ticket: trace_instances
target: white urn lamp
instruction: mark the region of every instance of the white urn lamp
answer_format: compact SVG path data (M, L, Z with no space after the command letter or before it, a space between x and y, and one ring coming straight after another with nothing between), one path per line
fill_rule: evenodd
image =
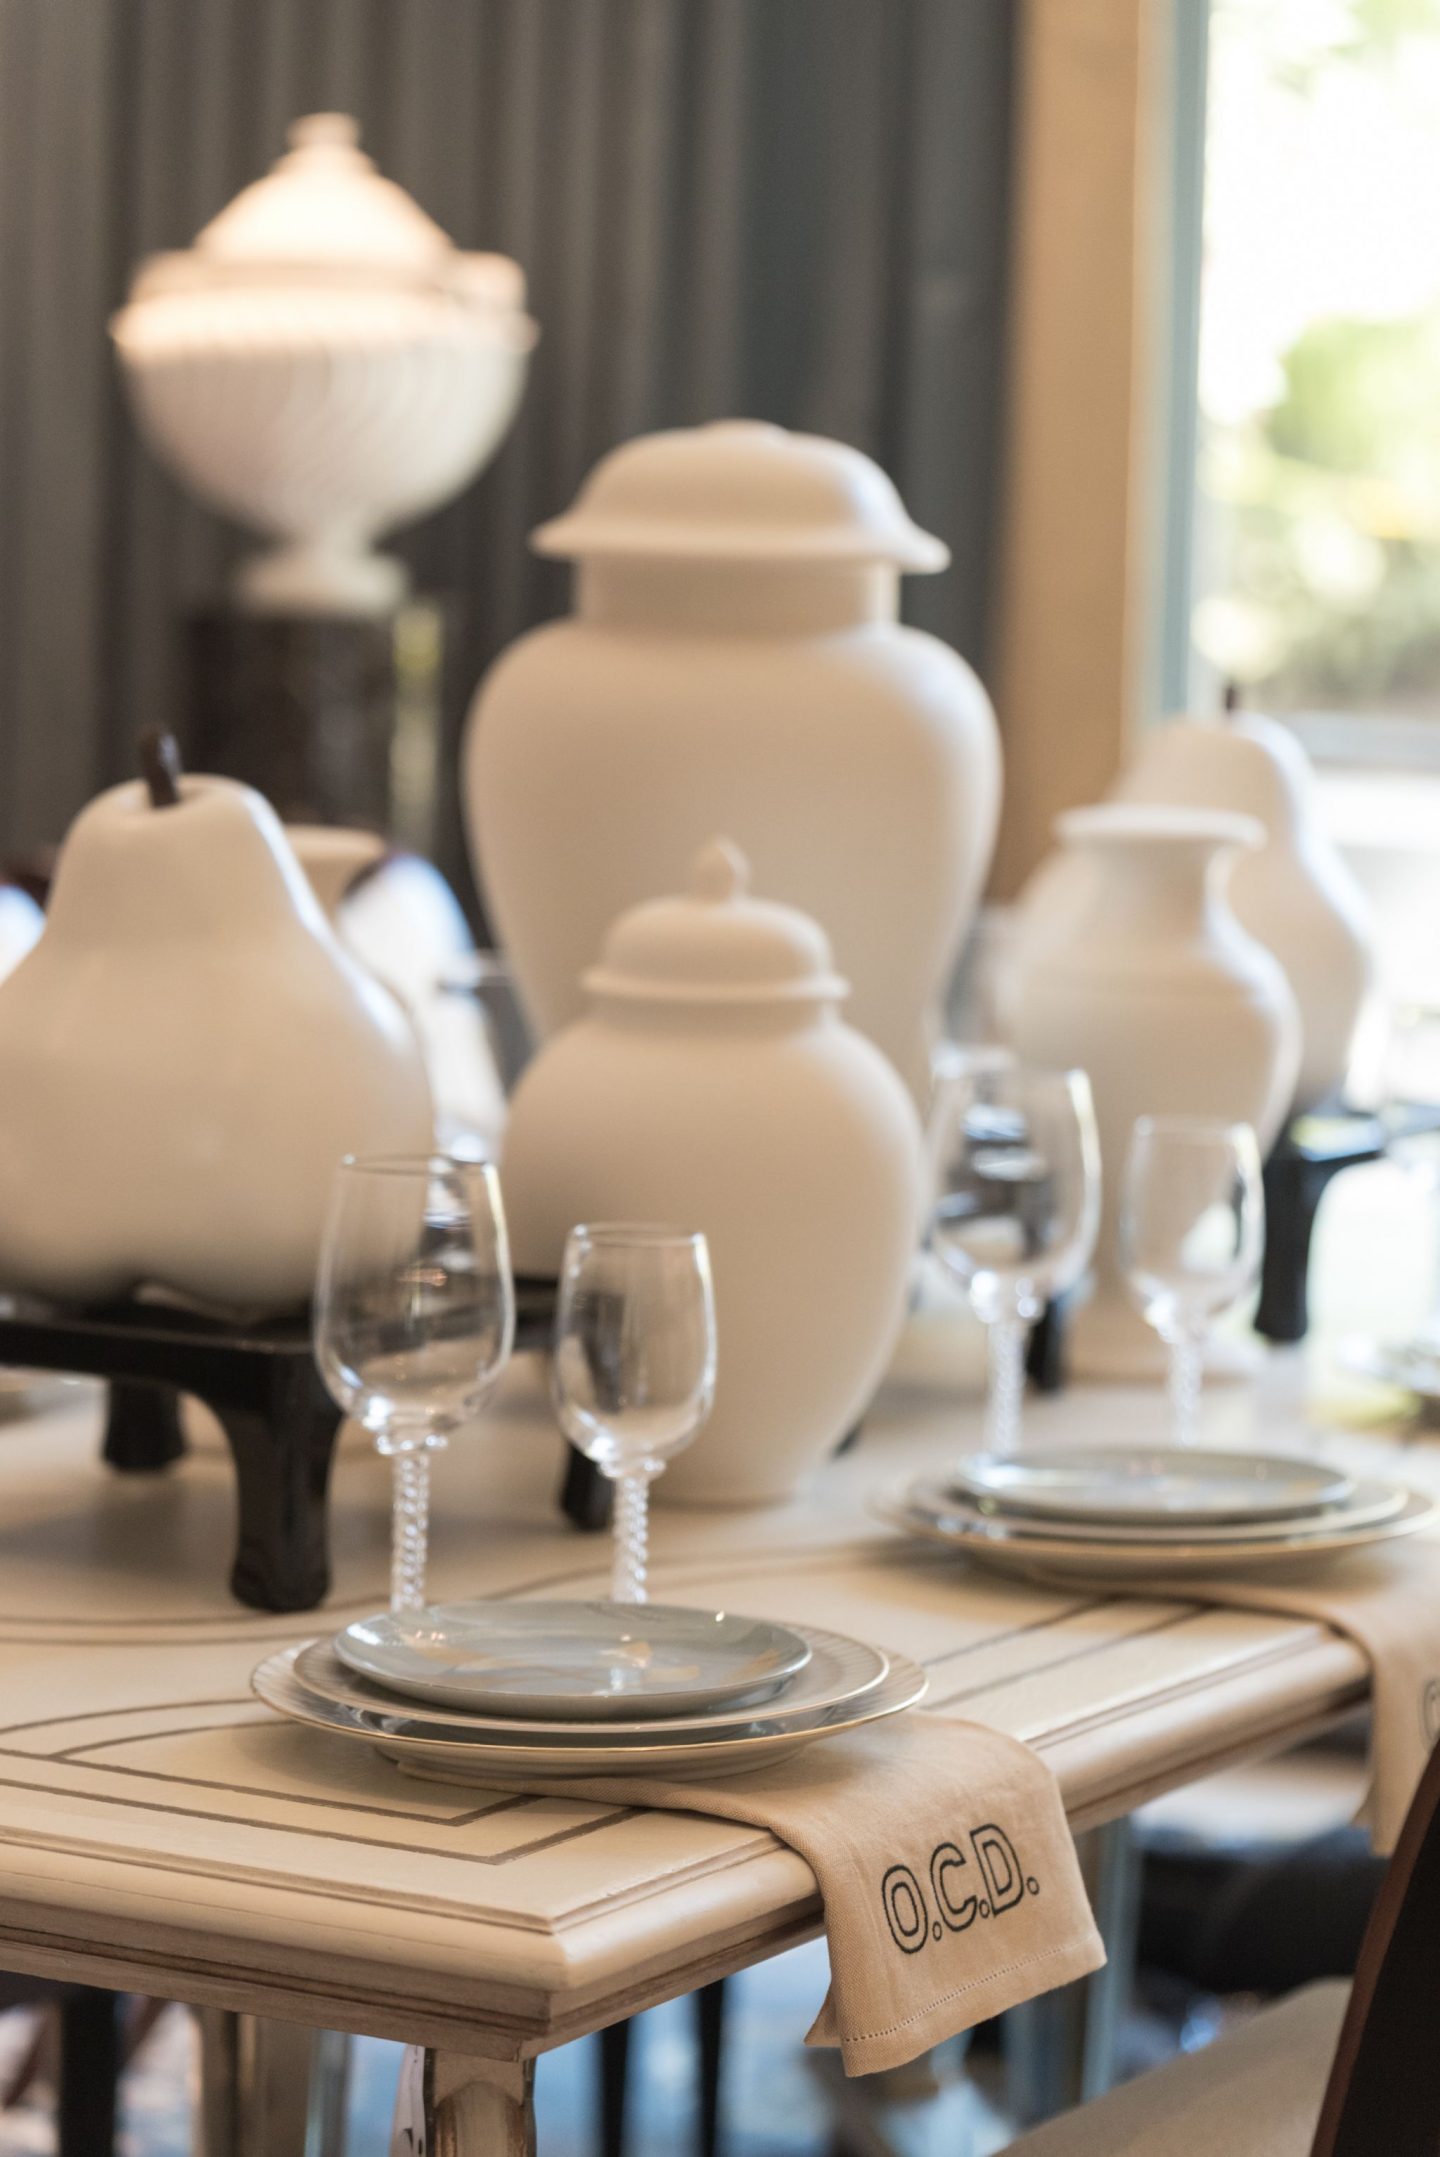
M901 1323L923 1200L920 1123L904 1085L884 1057L839 1015L844 990L822 930L797 910L749 896L747 863L736 848L717 840L694 858L688 895L650 900L620 917L583 984L590 1008L539 1051L511 1100L501 1171L517 1272L555 1275L568 1229L577 1222L656 1221L707 1234L714 1272L718 1350L716 1406L694 1444L674 1461L657 1489L657 1502L757 1503L781 1500L844 1438L879 1383Z
M371 547L377 533L419 518L461 490L489 459L514 415L536 331L525 311L524 274L505 256L461 252L403 190L380 175L359 148L356 122L343 114L318 114L293 124L288 153L206 226L190 249L143 262L111 328L138 425L156 454L211 507L272 537L272 547L241 562L235 594L241 604L262 612L366 615L390 612L405 593L403 567Z
M465 798L472 857L533 1029L542 1039L580 1014L582 974L609 923L627 908L682 886L692 854L719 827L746 850L760 888L820 921L853 988L851 1017L925 1099L930 1035L990 863L1000 799L999 743L986 691L957 652L897 619L901 574L942 570L948 551L911 521L892 483L872 460L842 443L745 419L639 437L601 460L570 510L534 534L537 550L577 562L575 615L520 638L484 677L471 713L465 756Z

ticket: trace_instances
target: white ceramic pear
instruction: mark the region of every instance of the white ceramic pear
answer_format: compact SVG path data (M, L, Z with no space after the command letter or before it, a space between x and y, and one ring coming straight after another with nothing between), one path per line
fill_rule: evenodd
M101 1299L150 1283L214 1304L275 1309L303 1300L312 1285L333 1168L346 1151L422 1153L432 1145L431 1100L415 1035L396 1002L338 946L271 809L258 794L227 779L188 777L175 804L158 808L141 781L103 793L76 820L61 851L44 935L0 990L0 1282L62 1299Z
M412 1021L424 1055L434 1100L439 1141L447 1149L496 1151L504 1120L504 1093L483 1010L474 996L456 992L454 982L476 958L475 945L458 900L438 868L418 855L390 851L379 834L340 827L290 825L286 834L342 945L397 997Z

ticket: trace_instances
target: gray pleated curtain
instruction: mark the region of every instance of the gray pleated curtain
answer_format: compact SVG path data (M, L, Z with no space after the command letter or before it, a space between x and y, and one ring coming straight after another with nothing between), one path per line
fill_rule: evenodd
M914 514L953 546L954 569L910 588L909 613L982 663L997 473L1014 0L0 0L0 849L53 839L89 792L127 770L136 728L174 711L177 612L215 593L240 536L189 503L142 449L123 410L104 327L140 255L189 243L199 226L279 152L288 120L318 108L355 112L368 150L463 246L501 248L525 265L542 334L520 420L496 463L462 499L398 542L422 587L455 595L462 681L520 629L564 605L565 576L527 554L525 532L563 505L598 454L635 431L743 413L857 442L892 470ZM454 813L442 819L442 856L456 869Z

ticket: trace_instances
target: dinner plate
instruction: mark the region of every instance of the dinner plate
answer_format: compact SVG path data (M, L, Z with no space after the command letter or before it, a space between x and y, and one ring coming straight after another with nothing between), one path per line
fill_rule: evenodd
M555 1720L658 1717L769 1698L806 1666L811 1650L797 1631L770 1621L663 1604L626 1605L609 1602L494 1600L428 1606L417 1612L384 1612L355 1621L335 1636L336 1655L353 1670L394 1694L497 1714Z
M459 1739L483 1737L506 1741L616 1744L631 1739L667 1741L674 1736L717 1734L751 1722L758 1711L754 1704L733 1703L724 1709L633 1721L524 1718L404 1702L351 1671L338 1659L332 1640L318 1639L299 1651L295 1666L296 1678L322 1699L392 1723L397 1716L433 1735ZM764 1705L766 1721L775 1727L858 1698L886 1677L891 1663L886 1652L855 1639L811 1628L804 1635L812 1654L782 1695Z
M1224 1548L1272 1538L1278 1533L1296 1537L1320 1536L1340 1526L1350 1529L1395 1518L1405 1507L1410 1492L1385 1482L1369 1481L1353 1485L1350 1501L1321 1512L1274 1520L1192 1524L1176 1522L1153 1526L1117 1524L1106 1521L1069 1523L1036 1516L1004 1513L953 1494L947 1481L919 1482L912 1486L912 1497L929 1511L969 1518L977 1524L1023 1538L1040 1537L1086 1544L1142 1545L1146 1548L1179 1544Z
M1249 1522L1313 1513L1343 1503L1353 1490L1352 1480L1341 1471L1282 1456L1166 1446L1149 1448L1031 1448L1010 1457L981 1453L961 1461L948 1473L949 1485L981 1508L1078 1524L1105 1523L1139 1526Z
M1339 1358L1344 1367L1358 1375L1413 1393L1424 1402L1440 1402L1440 1349L1425 1341L1390 1342L1357 1338L1340 1343Z
M874 1508L881 1518L915 1536L965 1552L984 1565L1049 1583L1105 1584L1146 1578L1163 1579L1323 1560L1350 1550L1440 1525L1440 1504L1418 1493L1407 1493L1403 1507L1389 1519L1350 1527L1338 1523L1312 1533L1286 1532L1282 1523L1273 1533L1225 1542L1169 1541L1119 1543L1040 1532L1017 1533L1013 1528L954 1507L936 1512L909 1491L881 1497Z
M725 1733L678 1735L661 1726L627 1742L602 1732L555 1737L544 1743L512 1733L464 1737L448 1728L433 1736L427 1719L394 1709L362 1710L319 1697L298 1675L295 1667L302 1650L292 1646L265 1660L252 1675L252 1689L267 1705L291 1720L370 1747L409 1773L436 1780L487 1786L644 1775L675 1782L741 1774L783 1760L810 1744L909 1709L922 1699L929 1683L922 1669L904 1657L890 1656L885 1677L854 1700L816 1709L806 1720L778 1723L763 1707Z

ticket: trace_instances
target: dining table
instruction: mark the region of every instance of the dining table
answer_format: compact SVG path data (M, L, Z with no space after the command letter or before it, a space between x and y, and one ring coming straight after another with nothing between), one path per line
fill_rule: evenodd
M699 1815L417 1780L367 1749L279 1719L250 1692L252 1668L271 1653L386 1602L390 1473L358 1428L341 1435L330 1494L335 1583L323 1611L287 1616L241 1608L226 1590L234 1494L219 1431L195 1409L187 1455L160 1474L118 1475L100 1459L101 1391L81 1382L10 1399L0 1435L0 1969L188 2002L232 2029L376 2034L407 2045L395 2148L494 2157L534 2148L533 2063L543 2052L785 1950L821 1929L810 1867L765 1831ZM943 1308L915 1316L857 1443L826 1464L789 1503L744 1512L669 1506L655 1493L652 1593L659 1598L836 1628L915 1657L930 1674L929 1709L990 1724L1032 1745L1054 1771L1075 1836L1089 1839L1163 1792L1322 1732L1365 1702L1369 1672L1359 1648L1320 1622L1202 1604L1183 1593L1033 1584L901 1537L873 1512L874 1493L942 1462L980 1434L975 1328ZM536 1357L518 1356L488 1413L436 1463L432 1596L603 1596L609 1574L606 1539L568 1526L553 1503L564 1458ZM1383 1443L1315 1418L1312 1349L1271 1352L1257 1381L1212 1392L1206 1428L1223 1441L1377 1457ZM1158 1389L1087 1385L1031 1402L1026 1436L1060 1442L1152 1443L1164 1430Z

